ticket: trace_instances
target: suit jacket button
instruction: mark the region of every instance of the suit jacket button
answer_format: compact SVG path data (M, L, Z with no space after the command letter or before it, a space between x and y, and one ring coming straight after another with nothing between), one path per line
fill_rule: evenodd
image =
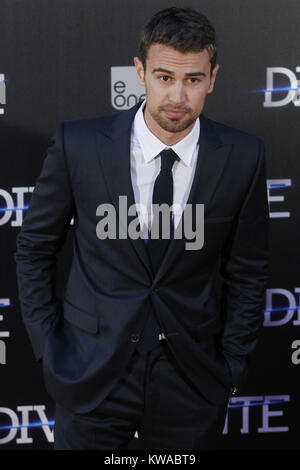
M131 337L131 342L136 343L137 341L138 343L140 339L140 335L136 334L132 334Z

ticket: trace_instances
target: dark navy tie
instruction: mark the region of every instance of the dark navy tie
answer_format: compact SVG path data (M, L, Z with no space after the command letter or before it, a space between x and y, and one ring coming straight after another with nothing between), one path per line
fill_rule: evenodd
M173 203L173 181L172 168L175 161L179 159L176 153L171 149L166 149L161 152L161 167L160 172L156 178L153 190L152 204L161 204L166 203L170 208ZM161 213L153 211L152 229L155 223L158 225L158 229L159 238L151 238L151 231L147 246L154 274L157 272L168 246L173 233L173 227L171 211L166 211L167 217L167 222L170 228L170 238L162 239L162 218ZM158 344L158 337L161 329L153 310L151 310L144 328L141 340L138 346L138 350L142 355L152 350Z
M157 177L154 184L152 202L154 204L159 205L164 203L171 207L173 203L173 181L172 168L174 163L178 158L177 154L171 149L166 149L161 152L161 167L160 172ZM150 237L148 243L148 249L154 273L156 273L160 265L170 241L172 235L173 227L171 211L170 212L166 211L164 216L167 217L166 223L170 228L170 232L171 234L169 238L165 239L162 238L162 230L163 226L162 219L162 212L154 214L152 225L152 228L156 222L159 228L159 237L158 239Z

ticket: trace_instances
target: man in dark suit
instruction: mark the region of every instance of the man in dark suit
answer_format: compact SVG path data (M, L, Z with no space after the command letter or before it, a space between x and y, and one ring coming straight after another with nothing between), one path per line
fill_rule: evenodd
M206 96L213 91L217 72L215 30L206 17L192 9L171 8L157 13L143 28L140 44L140 57L134 59L139 81L145 86L147 99L128 110L104 117L74 120L60 124L38 180L19 236L16 257L20 299L23 316L37 359L42 359L46 387L56 402L55 449L125 449L137 430L141 449L204 449L213 447L215 437L222 432L230 394L235 394L245 376L261 325L263 300L267 277L268 253L268 216L263 142L258 138L205 118L202 113ZM57 298L54 289L55 257L64 239L74 217L73 259L63 298ZM195 209L204 205L204 243L187 248L187 231L178 238L177 230L185 215L184 204L192 206L193 226L201 230ZM153 205L173 203L180 209L171 213L169 239L151 237L151 223L158 218ZM136 203L136 212L129 211L124 218L124 206L120 205L120 196L126 197L126 209ZM141 236L132 236L132 222ZM115 234L111 224L119 226Z

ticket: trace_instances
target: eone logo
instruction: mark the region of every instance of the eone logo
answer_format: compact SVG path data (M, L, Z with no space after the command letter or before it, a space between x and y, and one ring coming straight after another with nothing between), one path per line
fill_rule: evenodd
M0 76L0 115L3 115L4 113L4 108L1 107L1 105L5 105L6 103L6 93L5 78L4 74L1 73Z
M144 87L139 84L137 79L136 68L133 66L125 66L123 67L111 67L111 103L114 108L118 110L124 110L129 109L140 101L145 99L145 91Z
M265 100L263 104L264 107L281 107L287 105L292 102L296 106L300 106L300 82L294 72L286 68L282 67L271 67L267 69L267 74L266 81L267 81L265 93ZM274 84L274 78L275 74L282 82L283 77L290 86L283 86L275 87ZM278 97L278 93L283 93L287 95L281 99L273 99L276 93ZM300 68L298 65L296 68L296 73L300 73Z
M23 406L18 406L17 411L19 415L16 412L9 408L0 407L0 445L6 444L16 439L16 444L30 444L34 441L29 435L31 427L40 427L46 438L49 443L54 443L54 436L52 428L54 423L49 421L45 413L45 405L39 405L27 406ZM38 418L38 422L32 422L32 419L35 419ZM3 424L5 418L7 425Z

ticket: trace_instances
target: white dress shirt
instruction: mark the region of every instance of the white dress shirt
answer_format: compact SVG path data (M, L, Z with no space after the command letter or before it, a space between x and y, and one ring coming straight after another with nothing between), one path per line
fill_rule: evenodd
M173 204L177 204L174 208L174 225L176 228L179 222L190 192L195 170L198 154L199 145L198 141L200 133L200 120L197 119L191 131L181 140L173 146L168 146L158 139L150 130L145 123L144 114L145 100L136 113L133 123L131 133L131 177L135 201L141 227L143 239L148 237L148 227L150 230L153 215L152 206L152 198L154 183L160 171L160 152L167 148L171 148L179 156L180 160L175 162L172 169L173 179Z

